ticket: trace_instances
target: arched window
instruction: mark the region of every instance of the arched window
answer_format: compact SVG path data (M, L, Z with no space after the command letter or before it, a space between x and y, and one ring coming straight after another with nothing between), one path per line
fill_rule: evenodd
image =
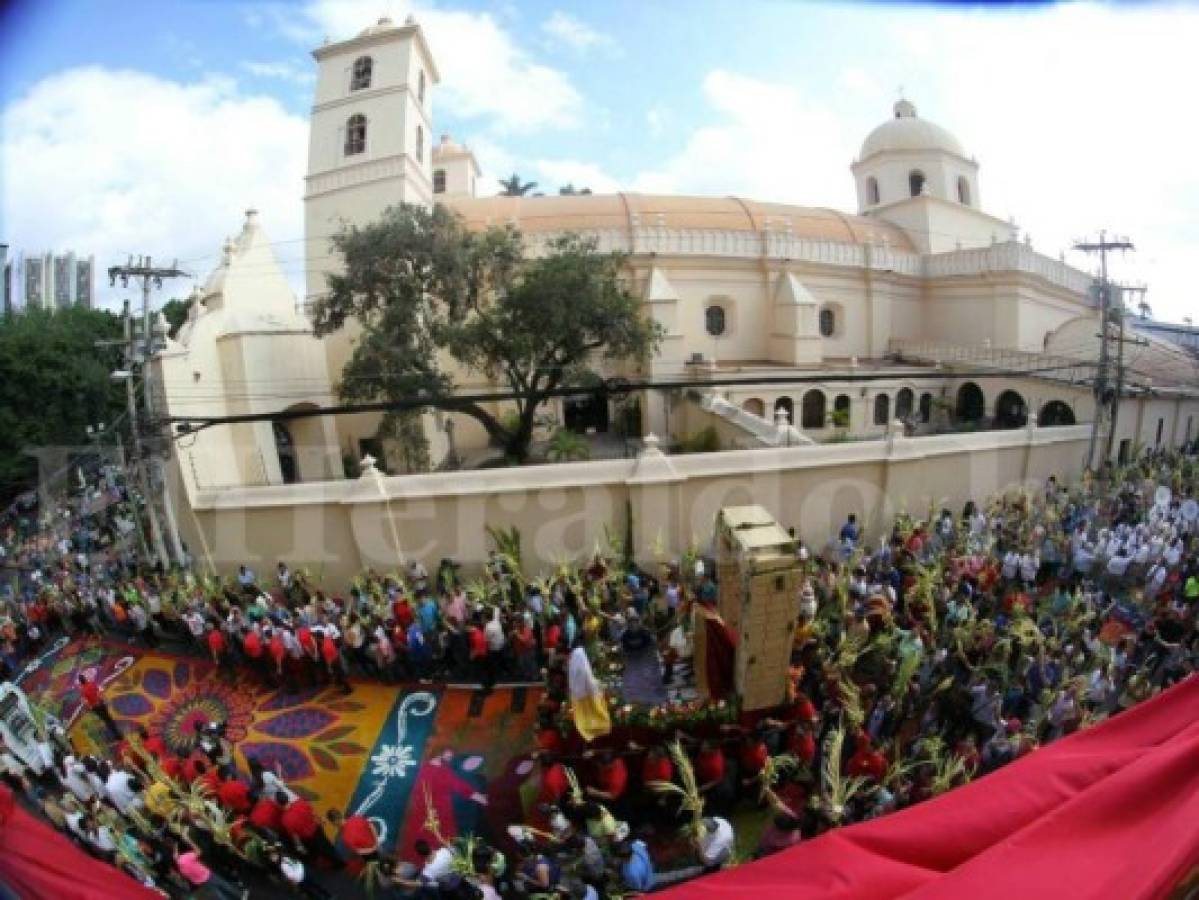
M836 328L836 315L834 310L828 306L819 311L818 321L820 334L824 337L831 337L835 334Z
M874 424L884 426L888 424L890 409L890 397L886 394L880 394L875 397L873 415Z
M423 104L425 100L426 88L426 77L424 71L420 70L418 73L418 102Z
M913 197L919 196L922 192L925 184L925 176L920 170L913 170L909 175L909 183L910 195Z
M366 141L367 119L363 114L356 114L349 117L346 124L344 151L346 156L364 153Z
M971 203L970 184L965 176L959 176L957 180L957 190L959 202L970 207Z
M994 424L996 428L1005 429L1019 428L1026 424L1028 408L1023 398L1018 392L1011 390L1005 390L996 398Z
M919 403L919 409L920 421L923 423L930 423L932 410L932 394L926 392L921 395Z
M445 193L446 189L446 173L444 169L436 169L433 173L433 190L435 194Z
M355 60L352 67L352 72L350 90L355 91L369 88L371 84L373 64L372 58L368 56L363 56Z
M898 393L896 399L896 417L900 419L906 419L912 416L914 409L915 396L913 391L908 388L903 388Z
M777 399L774 404L773 411L774 416L777 420L777 415L780 409L786 412L788 423L794 423L794 408L792 398L784 396Z
M423 161L424 132L422 125L417 125L415 135L415 156L418 161Z
M966 382L958 388L955 410L955 418L962 422L976 422L982 419L985 413L985 399L982 391L976 383Z
M820 429L826 426L826 397L822 390L809 390L803 395L801 410L801 424L804 429Z
M876 178L872 176L867 179L866 184L867 204L872 206L880 204L880 198L878 182Z
M851 401L849 396L845 394L840 394L835 398L832 419L832 426L839 428L849 428L851 412L850 414Z
M707 333L714 337L718 337L724 334L726 327L726 317L724 308L716 303L707 307L705 311L705 325Z
M744 401L742 405L743 410L761 418L765 418L765 405L763 400L759 398L751 398Z
M272 423L281 476L284 484L295 484L299 479L295 445L291 434L286 425L278 421Z
M1070 426L1076 424L1076 418L1071 407L1062 401L1058 400L1051 400L1043 405L1038 416L1038 426L1043 427L1053 427Z

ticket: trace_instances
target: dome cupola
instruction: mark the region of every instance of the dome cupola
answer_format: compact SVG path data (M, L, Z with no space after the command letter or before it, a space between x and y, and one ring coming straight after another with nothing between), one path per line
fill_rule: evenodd
M859 209L861 213L924 196L976 208L978 204L977 163L969 157L958 139L946 129L919 116L915 104L901 97L894 105L892 117L872 130L863 142L858 158L851 167L857 183Z

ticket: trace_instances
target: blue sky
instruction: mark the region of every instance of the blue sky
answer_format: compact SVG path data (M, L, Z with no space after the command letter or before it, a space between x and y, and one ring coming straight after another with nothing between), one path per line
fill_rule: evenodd
M1055 256L1077 238L1104 227L1133 236L1139 253L1117 267L1117 276L1146 282L1157 314L1179 320L1196 307L1187 262L1199 232L1199 177L1193 165L1199 128L1181 106L1187 86L1199 83L1199 13L1187 7L1074 5L1008 9L761 2L633 3L429 3L314 0L292 3L85 1L9 4L0 28L0 239L20 248L95 251L102 267L127 252L181 257L202 275L246 206L256 205L273 240L288 241L301 236L300 196L313 65L308 52L325 35L343 38L386 14L399 21L413 11L426 30L444 77L434 99L435 128L473 146L489 180L516 171L550 191L567 181L596 189L726 194L854 210L849 164L870 128L887 118L900 86L924 116L952 130L979 161L982 206L999 217L1014 217L1041 251ZM298 271L298 249L280 250L290 271Z

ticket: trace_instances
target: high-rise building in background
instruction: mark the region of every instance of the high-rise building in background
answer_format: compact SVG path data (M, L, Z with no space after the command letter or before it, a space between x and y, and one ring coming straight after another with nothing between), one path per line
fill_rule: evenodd
M13 264L8 255L9 248L8 244L0 244L0 312L6 315L11 314L13 310L12 278L13 272Z
M80 256L72 252L60 255L51 253L29 255L19 254L14 262L7 263L12 275L5 278L9 287L5 297L4 310L11 311L30 309L56 310L78 305L88 308L93 307L95 294L95 256Z

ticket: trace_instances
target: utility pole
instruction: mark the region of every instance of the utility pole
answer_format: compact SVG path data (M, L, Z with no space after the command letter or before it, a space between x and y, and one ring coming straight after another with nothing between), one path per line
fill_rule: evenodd
M154 354L152 312L150 298L151 288L161 288L165 279L191 277L174 263L169 267L154 267L150 256L138 257L137 263L130 257L126 265L110 267L108 272L112 285L120 278L123 286L127 286L130 278L141 280L142 294L142 311L141 359L143 382L143 397L148 428L152 433L161 430L154 422L154 393L151 376L151 361ZM166 551L157 517L155 488L160 487L167 521L173 558L177 564L184 565L185 558L175 516L169 482L162 471L161 458L153 445L148 443L146 447L147 485L146 503L157 552L164 566L168 565L171 558ZM134 343L131 331L132 321L126 300L127 337L132 352ZM129 378L130 413L135 422L136 410L132 407L133 386Z
M1117 356L1115 386L1110 410L1110 428L1106 448L1107 458L1111 456L1116 433L1119 409L1123 394L1125 377L1124 358L1124 347L1126 343L1141 345L1148 345L1147 341L1126 338L1125 323L1127 308L1122 295L1140 293L1140 304L1144 306L1144 296L1148 287L1143 286L1121 286L1121 302L1117 309L1119 320L1119 334L1117 340Z
M1094 467L1099 432L1107 403L1108 384L1110 359L1108 348L1111 307L1111 285L1108 279L1107 255L1109 251L1118 249L1123 251L1134 249L1133 244L1126 238L1108 239L1107 232L1102 230L1097 242L1075 242L1075 249L1088 253L1098 253L1100 257L1101 271L1099 286L1100 322L1100 355L1094 390L1095 396L1095 409L1087 457L1087 468ZM1109 454L1113 432L1109 432L1108 442Z

